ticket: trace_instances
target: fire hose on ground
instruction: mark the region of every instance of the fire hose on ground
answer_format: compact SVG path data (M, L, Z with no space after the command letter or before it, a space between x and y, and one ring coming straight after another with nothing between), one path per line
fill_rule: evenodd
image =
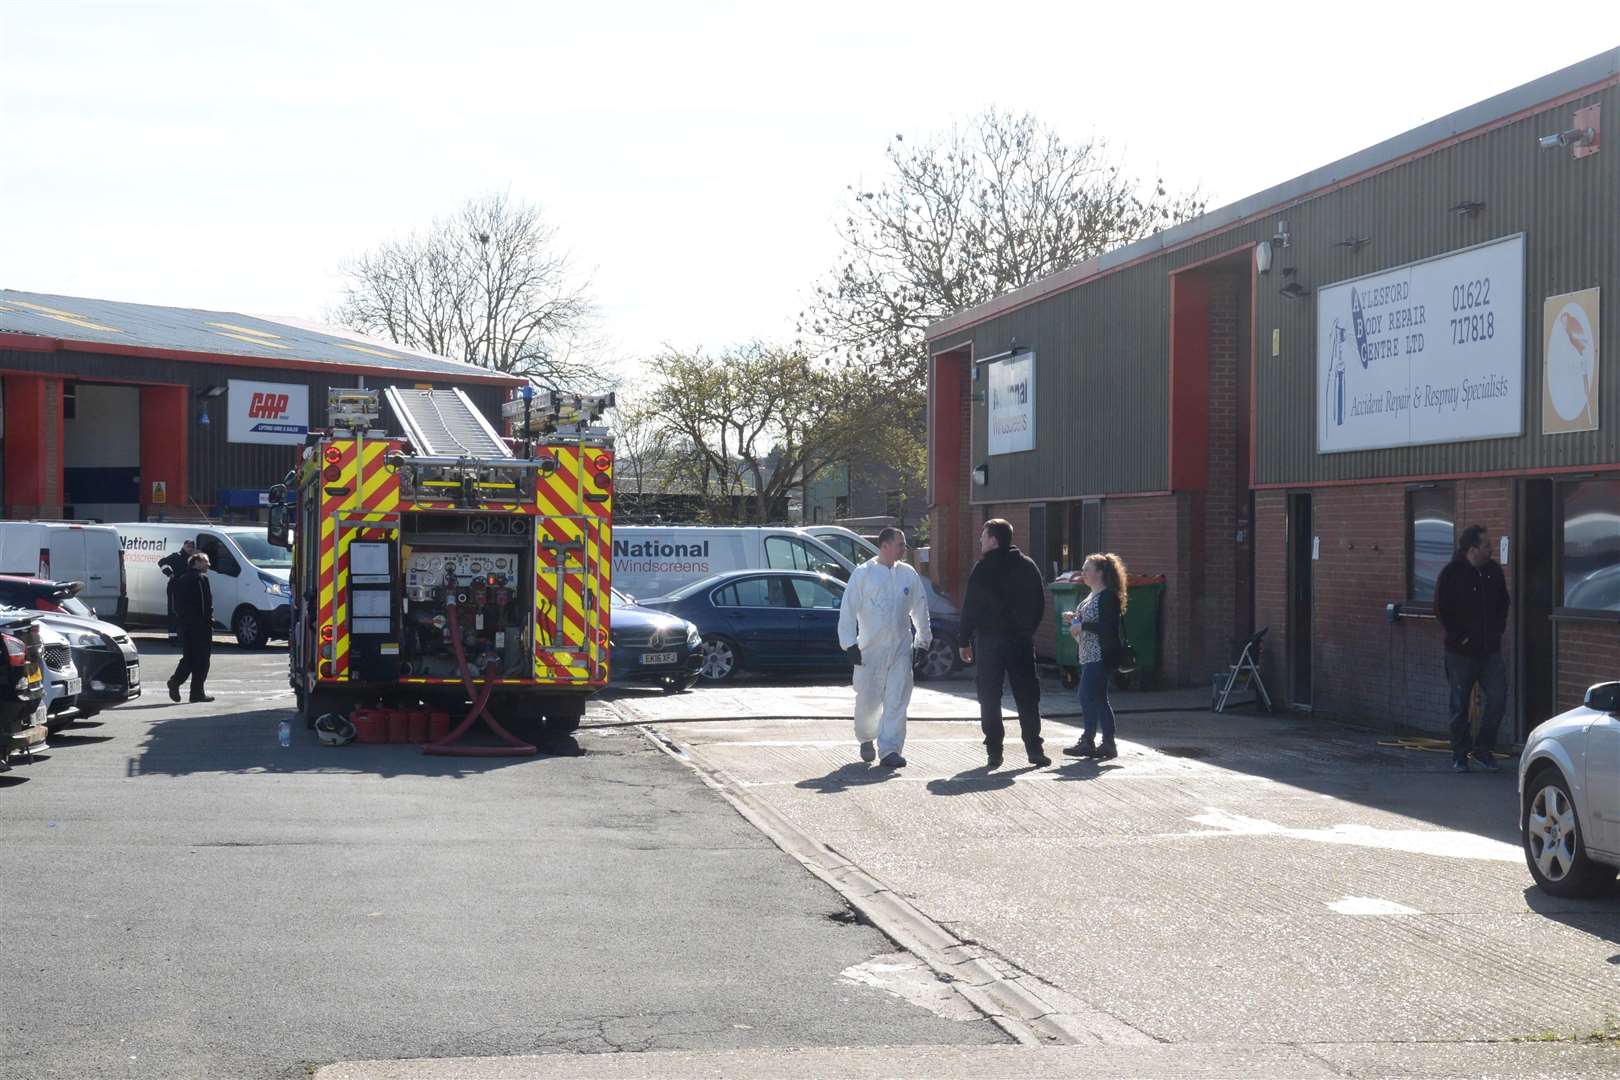
M463 684L471 701L471 706L458 725L442 739L424 746L423 753L428 755L481 757L535 755L539 748L518 738L505 729L487 709L498 672L492 662L484 670L485 684L481 690L477 687L463 647L458 604L452 595L446 605L453 649ZM452 745L472 728L481 716L489 730L506 744L501 746L479 745Z

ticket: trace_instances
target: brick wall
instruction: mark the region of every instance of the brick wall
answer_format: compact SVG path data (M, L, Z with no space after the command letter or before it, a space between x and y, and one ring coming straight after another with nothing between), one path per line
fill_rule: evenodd
M1613 623L1583 622L1559 622L1556 627L1557 670L1555 710L1562 711L1582 703L1586 690L1595 683L1612 681L1620 677L1620 625Z
M1406 488L1401 483L1316 489L1313 493L1313 528L1320 541L1320 558L1313 567L1312 678L1311 707L1326 716L1444 732L1447 724L1448 699L1442 633L1436 619L1404 618L1393 624L1386 620L1385 605L1406 598ZM1275 697L1286 698L1288 644L1293 628L1287 625L1286 493L1264 491L1257 500L1257 624L1272 626L1265 672ZM1459 525L1482 524L1496 537L1511 531L1511 485L1504 479L1458 482L1455 497ZM1503 646L1510 673L1508 717L1513 715L1512 677L1515 642L1511 625Z
M1105 500L1103 510L1104 549L1121 556L1131 575L1162 575L1167 579L1160 614L1160 684L1179 685L1198 681L1199 675L1189 667L1189 647L1195 607L1194 577L1191 572L1194 529L1189 527L1195 498L1188 494Z

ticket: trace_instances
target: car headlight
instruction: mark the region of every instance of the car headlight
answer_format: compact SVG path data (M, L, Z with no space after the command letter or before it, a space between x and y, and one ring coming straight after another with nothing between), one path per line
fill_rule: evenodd
M103 639L101 635L92 631L74 630L62 631L72 648L87 649L101 648L103 644Z
M686 644L689 649L695 649L701 646L702 640L700 632L696 626L689 624L686 639Z
M261 581L269 595L286 598L290 598L291 594L290 584L268 575L261 575Z

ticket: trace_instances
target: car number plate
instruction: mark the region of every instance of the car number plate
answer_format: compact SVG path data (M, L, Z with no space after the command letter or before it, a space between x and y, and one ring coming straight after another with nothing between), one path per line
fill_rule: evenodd
M640 662L645 665L672 664L677 661L677 652L658 652L656 653L643 653Z
M65 689L65 694L70 696L80 694L82 687L82 679L75 679L66 680Z

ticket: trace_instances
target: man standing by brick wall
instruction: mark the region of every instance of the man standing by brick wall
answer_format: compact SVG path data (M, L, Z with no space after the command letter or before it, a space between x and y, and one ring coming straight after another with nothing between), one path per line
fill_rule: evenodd
M1501 648L1511 602L1501 566L1491 557L1486 529L1474 524L1463 530L1454 559L1441 571L1436 588L1436 613L1445 630L1445 665L1450 691L1450 730L1454 772L1468 772L1470 757L1488 772L1501 771L1493 756L1496 734L1505 710L1507 679ZM1479 686L1486 700L1478 739L1472 737L1470 710L1473 688Z

